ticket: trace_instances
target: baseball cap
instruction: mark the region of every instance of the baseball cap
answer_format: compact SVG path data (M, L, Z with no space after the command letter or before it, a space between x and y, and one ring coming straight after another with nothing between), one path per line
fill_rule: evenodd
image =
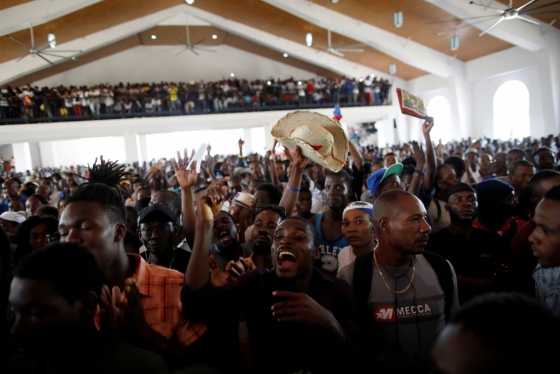
M10 211L0 214L0 219L3 219L9 221L15 222L19 224L25 221L26 219L24 216L16 212Z
M392 165L388 168L382 168L377 170L368 177L366 184L371 194L374 196L376 195L375 192L379 186L382 182L384 180L391 175L395 174L399 177L403 169L403 164L397 163Z
M155 203L141 210L139 213L138 223L142 223L146 222L149 217L153 217L158 216L164 218L165 221L169 221L174 222L174 217L173 213L170 208L166 206L161 204Z

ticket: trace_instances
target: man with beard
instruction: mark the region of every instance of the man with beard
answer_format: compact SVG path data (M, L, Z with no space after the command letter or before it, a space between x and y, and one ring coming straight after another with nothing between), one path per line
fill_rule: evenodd
M148 263L179 271L184 272L187 267L190 257L190 253L180 248L175 248L174 241L178 228L174 221L175 218L172 212L167 206L155 203L145 208L139 213L139 221L138 236L147 250L141 254Z
M218 218L226 187L219 188L219 180L200 194L197 206L196 232L192 258L186 273L181 295L185 314L197 319L210 320L223 318L224 314L241 312L246 315L251 340L252 368L254 372L280 373L307 372L334 372L339 371L360 372L364 370L364 355L355 343L360 334L353 319L351 291L344 282L327 276L313 268L313 260L318 257L318 239L312 223L300 217L290 217L278 225L275 231L271 248L272 270L260 268L245 273L236 281L217 288L210 285L208 251L213 222ZM323 355L329 351L337 352L327 358Z
M553 151L549 148L544 147L536 150L532 155L532 159L533 163L537 169L537 171L546 170L553 170L554 166L555 156Z
M243 248L240 244L238 238L238 232L233 218L231 214L225 211L220 211L215 217L211 235L210 254L214 257L221 269L225 269L227 265L230 261L236 261L243 256ZM204 194L203 190L198 194Z
M246 261L251 269L260 268L272 269L273 266L270 251L272 244L274 233L277 227L286 217L285 209L279 206L273 205L266 205L258 208L255 218L255 222L253 226L250 243L252 246L252 252L250 256Z
M514 218L516 211L516 203L514 199L514 190L512 186L499 180L491 179L479 183L475 186L479 208L478 211L478 219L473 222L474 227L485 230L494 232L503 237L506 241L508 245L517 231L517 224Z
M503 239L495 233L473 227L473 222L477 214L478 208L475 190L469 185L464 183L459 183L449 189L445 208L450 214L451 224L446 228L432 234L425 249L439 254L450 262L454 267L457 278L459 300L461 304L480 294L497 290L499 283L497 277L503 274L504 267L495 265L503 263L507 255L507 246Z
M337 276L347 282L353 287L360 326L368 343L368 349L372 357L382 362L389 373L427 373L429 366L429 352L452 312L458 308L456 279L452 266L440 256L424 250L428 242L428 235L431 229L425 219L427 214L424 206L418 198L408 192L397 190L392 190L380 194L374 203L372 217L379 244L376 250L367 252L356 258L355 262L343 268Z

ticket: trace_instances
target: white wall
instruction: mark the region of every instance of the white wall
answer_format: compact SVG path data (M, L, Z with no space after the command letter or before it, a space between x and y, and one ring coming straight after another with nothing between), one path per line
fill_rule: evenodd
M138 46L50 77L34 82L33 85L43 86L74 85L91 85L103 83L116 84L120 82L127 83L155 82L164 81L181 81L186 82L192 80L214 81L224 78L229 78L232 71L238 78L252 79L285 78L293 77L297 79L316 78L315 74L295 67L237 49L226 45L207 47L216 53L200 51L198 57L188 50L176 56L181 51L180 46Z
M0 155L1 153L4 161L8 161L12 158L13 154L12 145L10 144L3 144L5 145L0 145Z
M510 80L519 80L528 87L530 98L531 137L539 137L558 133L560 129L560 40L560 30L552 28L543 36L548 44L546 49L536 52L531 52L518 47L512 48L461 64L457 64L457 76L449 79L428 75L408 81L408 91L422 98L426 105L434 96L441 95L447 98L450 102L452 118L456 123L451 129L453 139L465 138L469 136L478 137L484 136L493 137L494 132L493 119L493 97L500 85ZM421 136L419 127L413 125L411 117L408 121L412 139Z

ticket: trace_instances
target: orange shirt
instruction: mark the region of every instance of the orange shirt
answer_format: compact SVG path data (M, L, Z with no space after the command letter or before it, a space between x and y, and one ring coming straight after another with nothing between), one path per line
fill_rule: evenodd
M175 342L184 346L188 346L197 340L206 330L206 326L201 323L193 323L185 319L182 314L182 304L180 300L180 294L183 281L183 274L177 271L154 265L148 264L141 256L134 254L127 254L128 257L132 264L138 264L135 272L132 277L136 280L139 290L146 320L153 329L162 335L167 337L171 336Z

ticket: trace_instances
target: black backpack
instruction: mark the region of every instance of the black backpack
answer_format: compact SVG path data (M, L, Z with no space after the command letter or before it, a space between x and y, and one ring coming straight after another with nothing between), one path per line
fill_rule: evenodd
M353 281L353 290L359 319L368 325L372 322L367 311L367 302L371 288L373 272L373 250L357 257L354 264ZM434 270L445 295L445 321L447 322L450 317L450 309L453 303L454 295L454 287L451 268L448 262L441 256L433 252L425 251L422 254L430 264Z

